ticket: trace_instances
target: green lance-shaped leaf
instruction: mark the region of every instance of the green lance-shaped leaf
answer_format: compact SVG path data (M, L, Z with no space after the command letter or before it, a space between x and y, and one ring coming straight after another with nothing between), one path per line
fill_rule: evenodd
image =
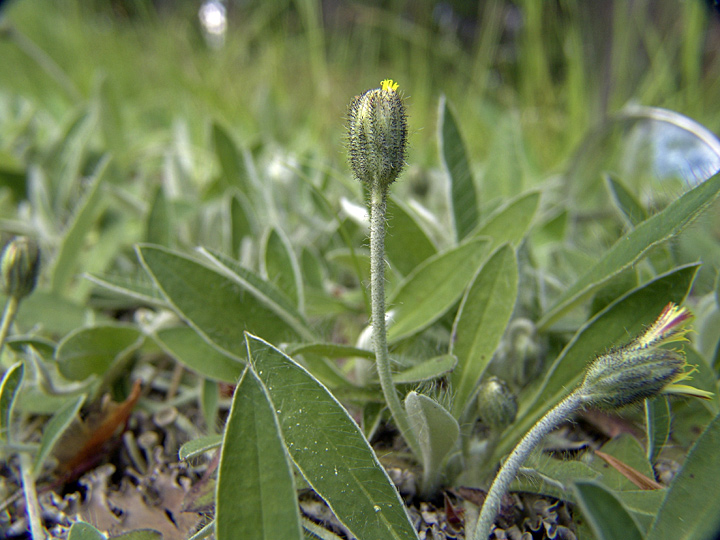
M224 435L218 475L216 498L216 523L215 528L218 540L228 540L239 538L274 540L279 539L302 539L302 531L294 483L292 466L289 459L271 399L252 369L246 371L235 391Z
M385 240L385 246L386 256L394 268L402 275L407 275L426 259L437 253L437 250L425 231L421 226L408 208L399 200L394 197L389 196L387 206L388 228Z
M172 246L174 228L172 222L172 217L170 203L165 195L164 190L162 186L158 186L155 190L150 203L150 208L146 220L146 229L145 240L149 243L156 244L168 247Z
M83 197L74 210L73 219L64 233L51 272L51 290L58 294L65 294L69 284L76 272L78 264L82 259L79 255L85 244L85 239L95 220L103 209L102 199L103 195L102 184L110 160L107 156L100 161L94 172L88 187Z
M196 457L220 447L222 443L222 435L210 435L191 440L182 445L178 453L178 458L181 460L188 460Z
M402 500L359 428L344 408L323 385L302 367L275 347L255 336L247 335L248 357L272 401L288 451L298 469L309 484L328 504L340 521L359 539L417 539L416 533L410 522Z
M235 384L245 368L245 363L235 356L229 355L211 346L195 331L189 327L174 327L159 330L154 335L155 340L168 354L187 367L206 378Z
M711 540L720 528L720 468L717 463L717 452L720 447L720 415L717 415L710 423L691 449L680 471L675 477L666 495L659 512L647 536L649 540Z
M536 191L530 191L514 198L501 206L490 215L475 232L475 236L486 236L492 238L492 245L495 247L507 242L516 247L525 236L532 223L539 206L540 198L540 193Z
M446 99L443 95L439 103L438 137L441 161L449 177L450 183L450 208L457 240L460 241L470 234L477 226L479 221L478 201L474 183L465 147L457 123Z
M636 523L620 501L608 490L597 482L583 480L575 482L574 491L578 502L583 512L598 540L614 540L622 538L624 540L644 540L644 537Z
M212 344L234 355L244 356L244 330L255 331L273 339L286 340L307 331L261 290L252 287L227 270L212 268L189 257L162 247L144 245L139 247L137 251L143 265L169 303L197 331Z
M424 329L441 317L459 300L468 283L476 273L480 264L487 256L487 248L488 240L484 238L475 238L429 258L414 270L400 285L398 289L388 301L392 316L392 322L388 332L388 342L394 342L412 335Z
M5 373L0 384L0 441L7 442L11 442L13 436L11 429L12 415L16 400L24 374L24 364L18 362L10 367Z
M677 235L713 202L720 193L720 173L687 192L662 211L637 226L634 230L617 241L597 262L591 269L573 284L544 316L538 325L542 329L546 329L566 312L591 295L595 290L614 276L637 261L652 247Z
M214 148L220 165L222 177L227 186L236 186L240 191L247 192L248 176L245 166L244 159L232 138L223 126L217 123L213 123L212 130L212 136Z
M34 461L33 468L33 475L36 477L41 473L43 464L65 431L70 425L77 415L86 397L82 395L75 398L69 399L65 403L44 427L39 449Z
M417 438L421 448L424 473L424 488L427 490L432 488L436 478L440 473L443 462L449 453L454 447L459 435L459 424L448 411L437 402L428 396L411 391L407 396L405 402L405 407L409 417L411 427Z
M627 341L631 336L636 335L653 322L655 316L670 302L681 304L688 292L698 268L697 264L680 267L633 290L609 305L580 328L550 367L538 392L521 402L517 422L506 431L495 453L498 457L509 451L512 447L533 424L564 397L569 389L579 384L587 364L599 354L612 347Z
M458 364L451 377L455 392L453 411L455 418L459 418L476 392L479 382L501 339L514 308L518 285L518 272L516 256L512 247L506 244L496 250L483 266L468 289L463 299L453 327L451 353L458 357Z
M613 201L624 219L630 226L635 227L648 218L648 214L637 199L622 182L609 175L605 175L605 182Z
M106 540L106 536L90 524L83 522L75 522L70 529L68 537L68 540Z
M263 244L263 252L261 260L262 270L264 277L286 295L295 305L300 312L304 312L304 294L299 264L290 244L289 240L281 230L273 228L268 231Z
M647 458L650 463L654 463L659 453L667 441L670 433L670 410L667 397L663 395L660 395L644 401L646 424L647 450Z
M142 345L143 335L136 327L127 325L101 325L87 328L80 328L66 336L58 345L55 352L55 359L62 375L71 380L83 380L92 375L103 376L114 363L123 358Z

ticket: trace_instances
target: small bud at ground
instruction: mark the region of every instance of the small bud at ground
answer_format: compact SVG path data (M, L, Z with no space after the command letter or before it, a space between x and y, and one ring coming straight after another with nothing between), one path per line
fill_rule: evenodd
M477 407L478 413L482 421L489 427L493 429L503 429L514 422L518 408L516 398L504 381L495 377L490 377L480 385L477 401Z
M2 287L5 294L10 297L23 298L31 293L35 289L40 263L40 253L36 242L32 239L25 237L17 237L7 244L0 257L0 275Z
M381 83L381 88L369 90L354 99L350 105L348 115L348 140L349 162L355 177L368 185L372 185L376 182L383 187L387 187L397 178L404 166L407 143L407 123L405 109L402 99L396 90L398 85L391 80L386 80Z

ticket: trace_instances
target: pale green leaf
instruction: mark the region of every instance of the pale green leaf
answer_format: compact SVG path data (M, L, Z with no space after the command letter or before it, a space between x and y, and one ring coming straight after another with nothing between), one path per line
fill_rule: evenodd
M69 399L66 402L44 426L39 449L33 464L33 474L36 478L42 471L42 467L45 461L65 431L76 417L85 400L85 396L82 395L75 398Z
M224 353L208 344L196 331L189 327L172 327L157 331L154 335L156 342L172 357L192 370L209 379L235 384L245 368L244 362L238 357Z
M19 362L12 365L4 374L0 386L0 441L9 442L12 440L12 433L11 429L12 423L12 415L17 397L24 375L24 364Z
M182 445L178 453L178 458L181 460L188 460L220 447L222 443L222 435L209 435L189 441Z
M106 540L106 536L90 524L83 522L76 522L71 526L68 537L68 540Z
M423 262L401 283L398 289L388 300L388 305L391 312L391 322L388 332L388 341L395 342L412 335L424 329L445 314L460 298L468 283L476 273L480 264L488 255L487 250L488 240L484 238L475 238L465 242L454 248L437 254Z
M386 256L392 266L403 276L408 274L425 260L438 251L424 230L410 211L403 202L394 197L390 196L387 203L387 231L385 239L385 248Z
M282 231L276 228L271 228L264 239L261 263L261 269L267 281L271 283L289 299L290 299L300 312L304 312L304 296L299 264L288 239Z
M621 237L609 250L605 252L589 270L572 285L565 292L555 305L546 312L539 324L540 329L547 328L567 311L588 297L595 290L612 277L637 261L651 248L677 235L713 202L720 192L720 173L687 192L662 211L640 224L628 234Z
M103 376L116 361L126 358L128 354L140 347L143 341L143 335L135 326L127 325L100 325L86 328L79 328L66 336L58 345L55 352L55 359L62 375L71 380L83 380L92 375Z
M536 191L531 191L513 198L494 211L482 224L475 233L476 236L486 236L492 239L492 245L495 247L507 242L516 247L525 236L536 214L540 200L540 193Z
M481 378L492 358L493 354L501 339L514 309L518 285L518 272L516 256L512 247L506 244L496 250L479 271L464 296L453 327L450 352L458 358L458 364L451 377L454 390L453 415L459 418L474 396Z

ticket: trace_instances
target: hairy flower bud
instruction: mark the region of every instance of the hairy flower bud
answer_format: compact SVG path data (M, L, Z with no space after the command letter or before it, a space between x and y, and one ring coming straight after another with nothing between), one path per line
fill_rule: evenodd
M397 178L405 164L405 157L407 142L407 124L404 104L396 89L398 85L391 80L386 80L381 82L381 88L369 90L354 99L350 105L348 115L348 135L349 163L356 178L370 186L377 182L383 187L387 187Z
M636 403L659 394L684 371L685 361L684 356L675 351L662 349L632 349L628 350L616 350L599 357L588 367L581 389L584 404L603 409L613 409Z
M490 377L481 384L479 389L477 401L477 407L478 413L482 421L492 429L503 429L514 422L518 408L516 398L504 381L496 377Z
M685 336L689 330L686 324L693 316L686 308L681 308L670 302L665 308L656 321L642 334L626 345L598 357L587 368L583 382L578 390L584 405L608 409L626 406L662 393L674 393L694 396L708 399L712 395L708 392L678 383L691 375L685 357L681 352L658 348L662 345L686 340Z
M22 298L30 294L35 289L40 263L40 254L36 241L27 237L17 237L6 245L0 258L0 274L3 291L8 296Z

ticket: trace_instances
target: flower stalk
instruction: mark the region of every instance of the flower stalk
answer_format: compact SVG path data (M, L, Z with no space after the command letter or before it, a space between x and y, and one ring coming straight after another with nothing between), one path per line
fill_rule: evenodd
M656 321L642 334L626 345L598 357L590 363L579 386L535 424L517 445L502 465L488 492L474 531L473 540L487 540L502 499L523 463L543 438L563 421L582 408L618 409L664 393L675 393L704 398L711 397L709 393L689 386L676 384L688 377L691 372L682 353L678 351L658 348L663 345L686 340L686 335L689 330L686 324L693 316L688 310L669 303Z
M407 141L407 125L404 105L397 91L398 85L391 80L381 82L381 88L369 90L354 99L349 108L348 121L348 140L349 162L355 177L368 187L370 196L370 245L371 319L377 371L384 397L395 423L414 455L421 457L420 445L411 427L408 415L401 402L393 383L387 340L385 296L385 246L387 194L390 186L399 175L404 166Z

